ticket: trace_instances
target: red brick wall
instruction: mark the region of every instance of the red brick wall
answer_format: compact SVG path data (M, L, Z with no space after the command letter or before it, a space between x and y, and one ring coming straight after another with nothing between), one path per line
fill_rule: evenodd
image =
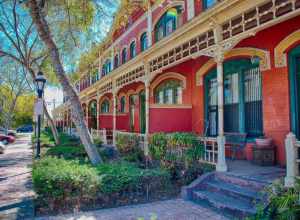
M106 129L112 129L113 127L113 119L112 114L106 115L107 114L103 115L105 114L100 114L99 119L99 128L101 129L105 128Z

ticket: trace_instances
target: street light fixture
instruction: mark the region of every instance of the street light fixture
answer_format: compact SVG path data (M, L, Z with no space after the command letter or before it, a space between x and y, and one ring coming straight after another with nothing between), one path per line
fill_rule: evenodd
M38 95L38 103L43 103L42 99L46 82L46 79L41 71L40 70L37 75L35 80L37 93ZM43 111L41 111L37 113L37 123L38 127L37 136L36 156L36 158L40 158L40 138L41 120L41 112ZM41 110L43 107L43 105L40 105Z

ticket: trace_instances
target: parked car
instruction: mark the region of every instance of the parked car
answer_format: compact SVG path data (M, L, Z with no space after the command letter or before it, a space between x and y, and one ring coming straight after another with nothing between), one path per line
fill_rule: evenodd
M33 132L33 126L31 125L26 125L22 126L16 129L17 133L28 133Z
M1 134L0 135L0 141L4 143L4 144L13 143L15 141L15 137L9 135Z
M5 147L4 143L0 141L0 154L4 154Z
M12 136L16 136L16 131L12 130L8 130L2 127L0 127L0 133L2 134L6 134Z

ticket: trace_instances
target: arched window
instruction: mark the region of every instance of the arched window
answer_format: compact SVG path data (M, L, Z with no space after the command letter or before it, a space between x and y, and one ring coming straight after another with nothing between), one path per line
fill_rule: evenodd
M123 64L126 63L127 59L127 50L125 47L122 51L122 62Z
M141 46L141 51L145 51L148 47L148 41L147 34L145 31L141 36L140 40Z
M102 67L102 74L105 75L107 75L110 71L111 73L111 70L112 68L110 59L106 60L106 61Z
M136 44L134 40L130 45L130 57L131 59L135 57L136 55Z
M107 99L105 100L101 103L101 113L109 113L110 109L109 99L108 101Z
M120 112L124 113L125 111L125 105L126 103L125 96L122 96L120 100Z
M181 104L182 102L182 82L178 80L172 80L174 79L166 81L165 81L160 84L155 90L155 103L160 104Z
M119 65L119 55L117 55L119 54L115 55L114 60L114 69L116 69Z
M178 25L179 17L181 14L181 7L176 7L168 10L160 19L155 26L155 40L158 41L162 39L163 37L167 36L173 32L174 31L175 31Z

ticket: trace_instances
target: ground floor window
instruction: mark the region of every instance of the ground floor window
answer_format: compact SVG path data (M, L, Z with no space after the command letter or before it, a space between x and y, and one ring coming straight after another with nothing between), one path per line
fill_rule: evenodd
M109 100L104 100L101 104L101 113L109 113L109 106L110 108Z
M230 61L224 63L224 132L231 132L246 133L248 137L256 137L262 135L263 131L262 104L262 96L261 73L258 65L252 64L250 60L246 59ZM218 95L217 76L216 69L213 69L205 78L205 108L206 120L208 124L208 135L215 136L218 134Z
M181 104L182 102L182 85L181 81L177 80L167 80L160 84L155 90L155 102L158 104Z

